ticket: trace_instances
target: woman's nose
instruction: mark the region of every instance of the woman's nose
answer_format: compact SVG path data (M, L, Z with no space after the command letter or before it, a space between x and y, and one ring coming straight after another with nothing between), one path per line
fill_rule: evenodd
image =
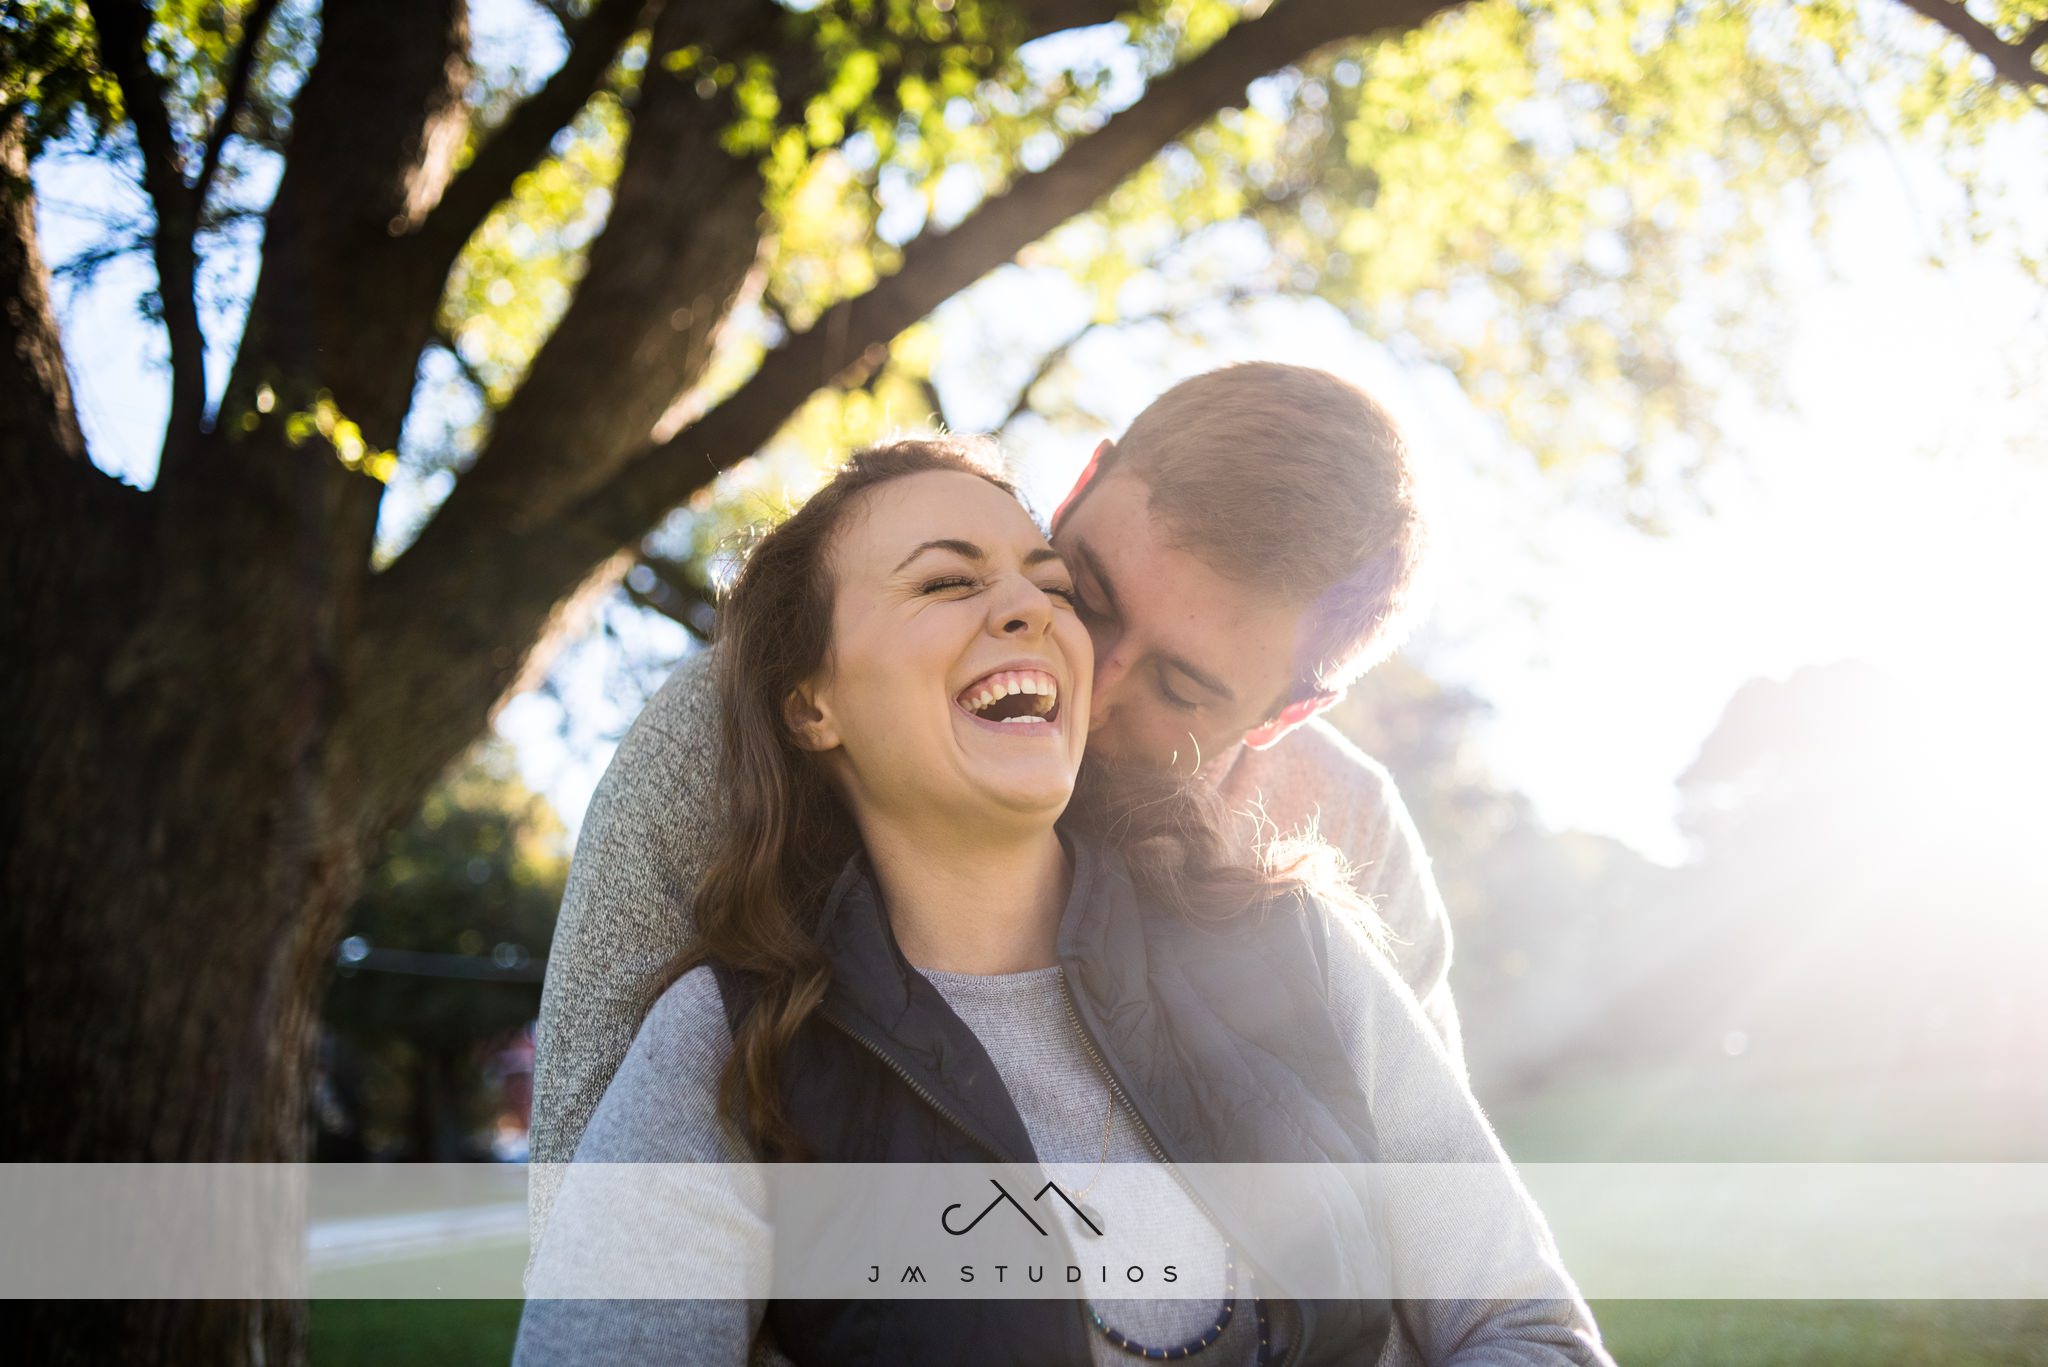
M1048 630L1052 619L1053 609L1050 596L1026 579L1014 591L1001 597L994 614L1000 633L1006 635L1028 635L1041 634Z

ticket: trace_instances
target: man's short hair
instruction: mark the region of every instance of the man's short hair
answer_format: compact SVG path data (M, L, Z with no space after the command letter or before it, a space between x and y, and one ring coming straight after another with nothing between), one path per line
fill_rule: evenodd
M1102 471L1135 474L1148 485L1148 506L1173 543L1227 578L1263 585L1309 608L1296 698L1338 692L1393 652L1406 629L1425 543L1425 524L1415 498L1408 449L1391 415L1361 389L1324 371L1274 363L1247 363L1202 374L1168 390L1135 419Z

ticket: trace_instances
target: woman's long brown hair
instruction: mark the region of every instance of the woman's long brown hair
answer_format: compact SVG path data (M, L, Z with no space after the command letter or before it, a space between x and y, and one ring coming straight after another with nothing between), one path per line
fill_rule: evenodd
M829 964L811 929L827 891L859 845L857 830L813 755L797 747L783 716L783 699L826 666L830 652L834 589L829 556L835 536L857 498L879 485L914 474L945 470L974 475L1016 496L1015 488L990 472L991 445L980 440L948 438L900 441L860 451L792 516L756 544L720 607L714 668L722 722L718 790L726 801L724 837L694 898L698 944L670 967L669 982L702 963L718 962L742 977L752 989L749 1005L735 1023L733 1054L721 1080L721 1107L737 1120L763 1159L801 1159L804 1149L782 1109L778 1072L781 1055L827 991ZM1140 892L1153 902L1201 921L1235 916L1312 881L1321 894L1340 881L1316 866L1327 852L1300 848L1286 865L1248 863L1227 837L1223 805L1211 792L1166 773L1090 758L1083 763L1068 816L1122 853Z

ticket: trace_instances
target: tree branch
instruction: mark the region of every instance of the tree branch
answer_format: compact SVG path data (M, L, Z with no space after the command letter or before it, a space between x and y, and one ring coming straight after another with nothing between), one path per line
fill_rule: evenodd
M493 209L511 194L516 179L540 160L556 133L572 121L589 101L628 38L659 8L659 0L602 0L569 35L570 48L560 67L536 92L525 100L485 139L469 166L455 178L421 228L421 235L452 260Z
M258 46L280 0L254 0L243 20L242 33L230 67L221 110L206 142L199 174L192 191L195 215L202 213L218 171L225 146L246 101Z
M243 341L222 405L229 424L249 409L260 386L270 386L289 413L304 408L323 388L376 448L394 448L414 385L418 355L431 340L448 264L422 261L403 232L440 198L466 126L467 39L466 8L456 0L356 0L324 10L319 55L295 103L291 144L266 220L262 264Z
M1073 145L1046 170L1024 176L947 233L926 233L905 247L900 270L863 294L833 305L808 329L768 356L755 374L718 407L668 441L648 449L586 503L577 516L625 542L686 498L711 470L723 470L757 450L810 393L830 382L952 296L1112 190L1168 143L1241 99L1249 82L1338 39L1379 31L1414 28L1463 0L1383 0L1362 4L1340 0L1288 0L1258 19L1240 23L1201 56L1156 80L1137 102Z
M33 471L53 463L83 463L87 448L73 404L60 334L51 305L48 273L37 244L34 195L21 113L17 110L0 121L0 314L6 346L0 352L0 459L11 489L20 490Z
M1898 0L1902 4L1945 28L1990 63L1995 73L2004 80L2022 88L2048 87L2048 75L2034 67L2033 57L2044 39L2043 28L2048 22L2043 21L2024 37L2008 42L1990 27L1969 14L1962 4L1944 0Z
M830 307L812 327L776 349L736 392L667 441L646 449L576 507L552 520L584 552L628 545L709 478L759 449L811 392L825 386L947 299L1113 189L1176 137L1242 99L1249 82L1342 37L1417 26L1462 0L1293 0L1230 30L1201 56L1157 79L1139 100L1075 143L1047 169L1024 176L947 233L928 232L904 248L901 269L866 292ZM480 460L411 549L381 577L392 583L415 583L399 600L418 604L443 596L430 586L484 551L494 528L539 531L522 513L521 496L533 492ZM504 487L483 490L493 472Z
M1064 362L1079 343L1102 325L1092 318L1049 349L1032 372L1019 387L1015 399L1007 412L991 429L994 434L1003 432L1030 410L1032 392Z
M184 462L201 433L206 394L204 337L199 321L196 291L196 255L197 201L187 185L166 110L161 81L147 60L146 43L151 13L133 0L89 0L102 60L115 75L142 155L142 182L155 211L154 258L170 353L171 399L159 468L168 469Z
M64 612L76 613L80 580L119 579L130 574L147 538L135 534L148 508L149 498L92 467L73 403L60 333L51 304L48 273L39 251L24 116L18 108L0 118L0 656L28 664L35 619L62 621Z
M734 116L729 95L705 96L692 74L667 71L661 57L685 46L764 55L775 72L784 108L799 108L828 81L810 28L777 8L748 0L724 0L718 4L670 5L657 16L629 145L605 232L593 246L576 297L535 360L471 470L440 514L538 525L580 500L646 445L694 420L698 411L680 404L716 350L719 325L762 283L759 262L762 179L757 158L727 153L720 137ZM1016 39L1039 36L1057 26L1113 19L1118 0L1011 0Z
M291 139L278 186L265 215L261 267L214 431L203 440L187 480L168 467L159 481L164 539L201 565L257 556L300 571L263 600L264 609L303 617L307 629L340 634L368 577L382 486L324 441L293 442L291 416L331 404L373 450L395 449L446 278L420 274L401 233L438 199L467 128L468 32L464 0L353 0L323 7L318 57L293 103Z
M697 640L709 642L716 615L716 605L711 595L688 579L680 565L660 557L643 554L634 570L645 569L652 578L652 585L644 590L634 585L635 573L630 571L623 585L627 598L639 607L656 612L682 626Z
M593 243L576 295L508 401L483 450L442 511L460 519L474 505L490 520L540 520L577 499L644 444L679 392L694 382L713 353L718 327L750 280L760 251L763 180L758 159L727 152L720 137L735 116L728 95L700 95L694 73L669 71L661 55L697 41L716 51L767 52L781 71L797 66L811 48L803 34L785 32L780 7L747 1L719 6L670 5L659 16L605 232Z

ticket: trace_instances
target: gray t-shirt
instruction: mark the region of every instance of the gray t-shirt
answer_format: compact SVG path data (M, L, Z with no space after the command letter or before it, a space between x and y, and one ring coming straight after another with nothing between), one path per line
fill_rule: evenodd
M1507 1163L1492 1132L1414 997L1360 928L1341 921L1331 951L1332 1010L1377 1128L1380 1159L1389 1163ZM748 1157L737 1131L718 1114L715 1090L732 1042L711 970L698 968L657 1000L597 1109L576 1152L577 1162L735 1162ZM1059 1176L1084 1184L1102 1157L1108 1100L1103 1075L1084 1052L1067 1017L1057 967L1003 975L923 972L993 1060L1041 1159ZM1397 1303L1396 1326L1380 1363L1609 1363L1588 1310L1559 1262L1546 1227L1530 1207L1530 1244L1508 1254L1525 1260L1535 1284L1556 1289L1554 1298L1510 1302L1412 1301ZM759 1301L535 1301L527 1304L515 1363L744 1363L765 1307ZM1132 1299L1100 1304L1105 1320L1143 1344L1162 1346L1184 1342L1212 1321L1220 1302ZM1255 1320L1245 1301L1223 1335L1195 1358L1224 1367L1245 1367L1256 1360ZM1412 1254L1442 1240L1450 1248L1473 1233L1408 1209L1386 1237ZM1151 1157L1126 1113L1109 1124L1109 1162L1143 1162ZM1098 1335L1092 1348L1099 1367L1135 1360ZM744 1226L764 1219L759 1208L709 1213ZM1193 1255L1221 1259L1220 1240Z

